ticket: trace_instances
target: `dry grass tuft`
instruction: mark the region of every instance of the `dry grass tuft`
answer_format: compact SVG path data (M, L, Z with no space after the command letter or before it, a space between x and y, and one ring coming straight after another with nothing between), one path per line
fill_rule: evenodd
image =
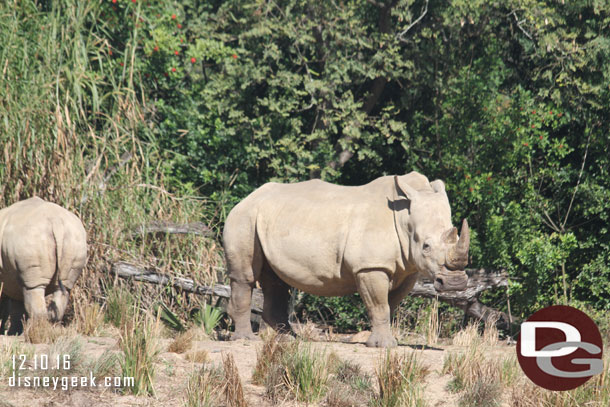
M252 380L253 384L264 385L266 379L271 372L272 367L280 362L281 356L287 349L288 343L281 341L277 332L273 331L261 335L263 342L261 347L257 351L257 361L253 373Z
M308 403L314 403L326 394L330 377L330 366L331 359L323 353L312 348L310 344L301 342L299 340L287 342L282 340L282 336L274 333L263 337L263 343L257 352L257 362L253 374L253 383L265 386L267 397L275 404L281 399L291 398Z
M499 332L496 325L500 315L495 314L490 316L485 322L485 326L483 336L483 343L488 346L492 347L497 345L499 341Z
M499 380L500 376L500 361L497 359L487 358L482 349L478 346L471 346L464 352L451 352L445 357L443 367L442 374L450 374L455 377L450 384L451 390L456 391L460 391L466 388L472 388L479 379L488 378L491 380Z
M364 407L368 405L370 398L363 398L361 393L355 391L348 385L344 383L335 381L331 385L324 405L327 407Z
M368 405L375 395L372 382L371 376L366 373L362 372L360 365L347 361L340 360L335 356L337 360L332 363L334 373L333 379L330 383L325 405L329 407L363 407ZM331 356L335 355L331 353Z
M104 322L104 314L103 307L95 302L89 302L82 298L82 296L74 297L74 318L73 323L77 332L85 336L96 336L99 332Z
M214 407L222 405L220 395L222 394L224 386L224 377L222 369L215 367L209 367L204 365L202 368L192 373L187 383L186 392L186 398L185 403L186 407Z
M481 343L481 339L478 330L478 324L469 323L467 327L459 331L454 337L452 341L453 345L458 346L468 347L473 346L477 346Z
M207 350L196 350L191 352L190 352L185 355L186 360L196 363L206 363L209 359L209 354Z
M244 397L243 388L237 367L236 367L232 353L223 354L223 363L225 379L225 394L227 405L230 407L246 407L247 403Z
M195 333L191 330L189 330L178 334L170 344L168 347L168 352L171 352L180 354L184 353L189 350L192 346Z
M465 392L461 395L458 403L459 407L500 407L502 387L500 383L489 378L479 378L474 383L472 387L466 388Z
M423 406L425 403L422 396L423 389L421 383L425 377L429 372L427 367L420 364L417 360L415 353L411 353L407 356L403 355L399 355L388 350L385 355L380 360L376 370L377 381L379 386L379 397L374 401L374 405L387 407L402 406Z
M24 324L24 337L27 342L34 344L49 343L53 343L60 337L72 334L72 332L59 324L50 322L46 317L38 317L34 318L29 318Z
M429 345L436 345L438 342L439 334L440 330L438 314L438 307L439 301L435 298L430 306L428 314L426 329L426 343Z
M320 329L317 328L314 323L308 321L305 323L296 323L292 325L292 327L297 337L301 340L311 342L315 342L319 340L320 336Z

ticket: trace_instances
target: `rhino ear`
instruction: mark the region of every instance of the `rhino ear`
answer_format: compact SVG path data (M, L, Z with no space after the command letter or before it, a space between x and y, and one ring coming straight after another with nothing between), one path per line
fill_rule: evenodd
M407 199L411 201L415 199L418 195L419 194L417 190L416 190L407 183L403 178L399 176L395 176L395 181L396 187L398 192L402 192L407 198Z
M445 185L443 181L441 180L436 180L430 183L430 184L433 190L437 193L446 193L445 189Z

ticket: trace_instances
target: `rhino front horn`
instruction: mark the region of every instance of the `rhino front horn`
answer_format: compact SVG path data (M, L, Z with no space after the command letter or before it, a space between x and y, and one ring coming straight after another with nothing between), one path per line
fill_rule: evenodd
M468 259L469 245L470 240L468 223L466 219L464 219L462 225L460 236L458 241L449 251L446 258L446 267L451 270L463 270L468 263Z

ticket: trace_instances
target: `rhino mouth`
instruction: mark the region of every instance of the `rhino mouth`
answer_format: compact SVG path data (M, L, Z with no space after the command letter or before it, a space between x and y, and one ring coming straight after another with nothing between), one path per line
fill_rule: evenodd
M465 271L455 271L443 270L435 275L434 286L435 290L440 292L451 291L460 291L466 289L468 281L468 277Z

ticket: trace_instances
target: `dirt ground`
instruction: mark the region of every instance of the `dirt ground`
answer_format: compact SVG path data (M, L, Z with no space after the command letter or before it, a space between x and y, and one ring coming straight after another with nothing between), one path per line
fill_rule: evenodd
M202 365L188 360L184 354L171 353L166 351L171 339L164 339L161 344L163 351L156 366L155 383L156 396L141 396L123 395L110 388L102 388L88 389L79 388L70 390L16 387L9 387L9 377L0 377L0 407L11 406L76 406L96 407L101 406L183 406L189 374ZM270 402L264 398L264 387L252 384L252 374L256 361L257 348L261 345L261 341L239 341L235 342L206 340L194 342L190 351L207 350L209 357L208 361L221 367L223 353L232 353L243 383L245 395L250 406L272 406ZM412 345L407 340L406 345L400 345L394 352L405 353L416 352L420 361L430 369L425 381L425 397L428 407L452 407L457 405L458 396L446 390L451 377L441 373L444 357L449 351L461 349L452 345L438 345L431 347ZM351 361L360 365L364 371L373 374L380 358L386 352L380 349L368 348L362 343L322 342L314 342L313 346L321 352L333 352L342 359ZM105 350L118 350L117 339L113 337L85 337L83 348L86 358L93 360L103 354ZM4 349L24 341L22 337L0 337L0 346ZM491 350L499 355L514 352L514 346L499 344ZM36 354L48 353L48 345L34 345ZM279 405L288 406L306 405L291 401L287 401Z

